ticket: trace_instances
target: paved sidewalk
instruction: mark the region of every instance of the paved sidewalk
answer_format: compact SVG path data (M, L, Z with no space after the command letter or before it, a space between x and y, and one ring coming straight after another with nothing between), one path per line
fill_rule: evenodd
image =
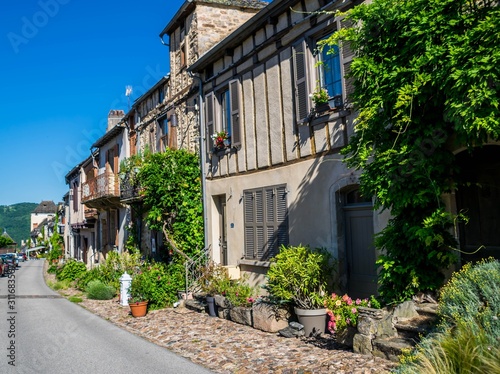
M229 321L217 318L183 308L175 309L171 308L149 312L146 317L136 318L129 315L129 308L120 306L116 300L108 301L85 300L80 304L90 311L115 324L156 344L164 347L196 363L204 366L218 373L335 373L379 373L388 372L395 365L387 360L356 354L350 351L337 349L334 340L329 336L319 340L315 339L304 340L284 338L272 333L268 333Z

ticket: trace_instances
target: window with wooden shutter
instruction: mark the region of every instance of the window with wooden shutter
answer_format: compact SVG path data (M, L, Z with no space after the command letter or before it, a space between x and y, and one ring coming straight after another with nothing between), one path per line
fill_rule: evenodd
M237 145L241 144L241 134L240 111L240 86L238 80L234 80L229 83L230 99L230 103L231 123L232 127L231 142L232 145Z
M211 152L214 147L212 136L214 133L214 93L210 93L206 95L205 107L206 139L206 149L208 153Z
M286 186L274 186L251 190L244 191L244 214L245 246L245 258L250 260L267 261L278 253L280 245L288 245L288 228L286 194Z
M306 54L308 51L305 40L303 40L293 47L293 64L294 74L295 96L295 111L297 123L302 123L306 121L310 110L309 89L307 69L307 58Z

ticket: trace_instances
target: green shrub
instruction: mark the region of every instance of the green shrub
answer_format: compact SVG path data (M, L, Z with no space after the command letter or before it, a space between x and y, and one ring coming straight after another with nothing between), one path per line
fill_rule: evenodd
M92 280L98 279L104 283L112 286L118 290L120 286L119 279L125 271L132 275L140 269L140 253L135 251L131 254L126 252L120 254L113 251L108 253L105 261L84 274L79 280L77 286L80 290L85 291L87 284Z
M225 297L230 301L232 306L240 306L247 307L252 305L256 298L257 294L257 290L253 287L246 283L246 279L231 282L231 283L229 288L224 293Z
M56 260L63 255L62 250L59 248L52 248L54 249L50 250L46 256L46 257L50 264L54 260Z
M87 271L86 266L83 262L75 261L77 260L70 259L63 266L60 271L56 271L56 278L59 280L67 280L74 281L79 278Z
M404 355L401 359L402 363L397 372L404 373L500 373L500 277L500 262L489 258L476 264L467 264L458 272L454 273L451 279L443 288L440 293L438 313L441 318L441 323L434 334L424 338L414 351Z
M75 303L79 303L83 301L83 299L81 297L77 296L71 296L67 299L70 301Z
M101 281L96 279L89 282L86 288L87 295L89 299L100 300L109 300L114 297L116 293L116 289L112 286L106 284Z
M277 299L288 302L293 302L294 306L305 309L323 308L323 297L327 290L328 283L331 279L333 271L331 256L327 251L321 248L311 249L307 246L298 245L300 246L281 246L280 251L275 257L271 259L271 264L267 274L267 284L265 287L271 296Z
M470 263L465 265L459 272L454 273L451 279L443 288L440 294L440 300L438 312L445 324L452 325L460 324L469 325L471 329L471 333L474 334L481 332L473 330L479 327L483 330L491 343L495 343L498 336L500 336L500 262L495 260L484 260L474 265Z
M147 308L151 310L160 309L172 305L178 298L177 291L185 287L184 272L184 267L182 264L172 263L168 265L161 263L148 263L143 265L142 271L133 277L130 293L132 297L150 301Z
M55 290L65 290L69 288L71 284L71 280L67 279L64 280L58 281L57 281L50 286L52 288Z
M424 373L428 374L449 373L475 373L479 374L486 373L500 373L500 349L498 345L492 345L488 343L488 338L484 330L478 325L473 326L460 323L460 324L453 328L449 328L442 332L432 335L420 343L417 348L417 351L412 354L411 359L402 358L405 363L398 368L397 373L403 374L419 374ZM472 329L477 332L475 334L471 333Z

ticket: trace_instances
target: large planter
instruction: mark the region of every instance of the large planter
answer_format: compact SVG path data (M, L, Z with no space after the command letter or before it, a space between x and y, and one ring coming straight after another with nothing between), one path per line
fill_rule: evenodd
M144 301L142 302L129 303L130 310L133 317L142 317L146 315L147 313L147 308L148 302Z
M319 309L306 309L294 308L295 314L297 315L299 323L304 326L304 332L306 337L316 336L324 333L326 329L326 318L327 316L325 308Z

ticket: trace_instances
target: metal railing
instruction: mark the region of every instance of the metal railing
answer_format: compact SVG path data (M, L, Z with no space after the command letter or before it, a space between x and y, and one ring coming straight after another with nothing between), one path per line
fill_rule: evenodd
M199 280L203 274L203 270L208 263L210 256L210 248L206 248L195 257L185 262L185 270L186 292L187 295L190 292L195 293L200 291L201 289L199 284Z
M82 186L82 202L86 202L92 200L105 197L120 197L119 180L118 175L110 172L104 172L104 173L97 176L97 177L86 182Z

